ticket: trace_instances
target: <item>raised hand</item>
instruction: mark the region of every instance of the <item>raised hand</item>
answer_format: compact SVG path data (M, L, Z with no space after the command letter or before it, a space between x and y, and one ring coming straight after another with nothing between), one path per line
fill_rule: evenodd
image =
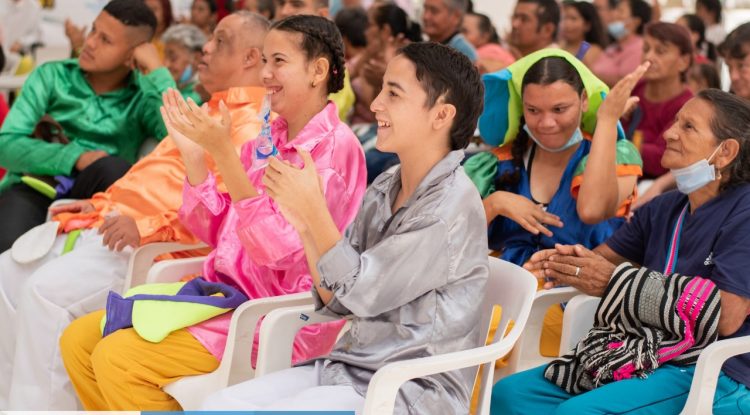
M650 62L645 62L640 65L632 72L620 80L609 92L600 106L597 113L597 118L601 120L605 119L614 121L618 120L623 116L630 113L636 106L639 98L630 96L634 88L650 66Z
M219 104L221 119L217 120L209 115L207 109L200 107L189 97L187 103L177 91L171 88L164 94L162 116L168 129L174 132L177 140L186 139L199 146L212 154L229 149L235 151L231 139L231 116L228 109L222 100ZM183 146L190 151L195 151L194 147Z

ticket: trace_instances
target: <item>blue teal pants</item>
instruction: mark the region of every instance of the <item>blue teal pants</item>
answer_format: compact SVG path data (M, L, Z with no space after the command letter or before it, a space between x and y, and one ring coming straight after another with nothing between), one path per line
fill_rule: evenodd
M494 385L492 393L491 415L531 414L552 415L626 414L647 414L660 415L679 414L686 402L693 376L695 366L682 367L666 365L657 370L645 379L631 379L614 382L582 394L572 395L545 379L543 375L545 365L504 378ZM715 415L750 415L750 391L746 386L735 381L721 372L719 379L714 400L713 411Z

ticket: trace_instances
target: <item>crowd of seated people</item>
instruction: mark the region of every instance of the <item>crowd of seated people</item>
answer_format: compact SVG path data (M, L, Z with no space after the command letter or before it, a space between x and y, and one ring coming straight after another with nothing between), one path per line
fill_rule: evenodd
M719 0L698 0L693 11L672 22L662 21L658 3L642 0L516 0L505 34L469 0L423 0L419 16L405 1L345 1L335 7L326 0L193 0L188 17L175 15L170 0L111 0L87 27L64 22L72 57L34 67L0 127L0 259L0 410L182 410L180 403L164 389L178 379L215 372L223 358L234 310L245 302L308 292L315 311L333 320L301 329L294 339L290 369L267 374L206 395L204 410L273 410L363 411L369 384L379 369L391 363L472 349L485 344L479 324L492 255L529 271L543 291L566 285L601 299L592 327L571 352L558 357L565 303L547 309L537 347L552 363L506 376L491 386L491 414L566 413L680 413L687 399L699 354L716 340L750 336L750 281L741 274L748 257L750 170L750 22L726 34ZM477 371L471 367L409 380L399 387L395 414L471 414ZM165 254L158 261L202 256L201 272L172 283L125 286L130 262L140 247L162 242L182 244L184 250ZM750 351L728 360L719 375L713 407L716 414L750 414ZM3 55L25 53L33 30L18 24L3 32ZM260 322L255 329L249 362L258 363ZM720 65L728 67L730 92L720 91ZM13 11L39 12L18 0ZM481 151L466 152L471 142L482 143Z

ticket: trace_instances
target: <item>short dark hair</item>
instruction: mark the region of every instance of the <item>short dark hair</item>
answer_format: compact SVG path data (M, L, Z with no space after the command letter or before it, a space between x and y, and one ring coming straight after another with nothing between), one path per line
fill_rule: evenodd
M732 138L736 139L741 145L737 156L727 168L730 175L729 180L720 187L722 191L732 187L750 182L750 102L732 94L716 89L707 89L697 93L696 98L708 103L713 109L713 115L710 121L710 127L715 138L720 142Z
M622 0L624 1L628 1L631 13L632 16L640 19L639 25L636 29L636 34L643 35L645 26L647 24L651 21L652 13L652 9L650 5L643 0Z
M551 37L556 40L561 17L560 8L556 0L518 0L518 3L527 3L536 4L538 7L537 11L538 27L537 31L544 25L550 23L554 25L554 31Z
M441 44L430 42L417 42L408 45L400 49L397 54L403 56L411 62L416 67L416 77L427 95L426 107L432 108L440 98L444 97L446 103L453 105L456 109L456 114L450 129L450 144L452 151L465 148L476 130L478 118L483 110L484 87L477 69L466 56L452 48Z
M608 40L600 17L595 7L591 3L583 1L565 1L563 4L563 8L574 8L584 21L589 24L589 29L584 36L584 40L590 44L599 46L603 48L607 46Z
M696 14L686 14L680 17L686 21L689 32L698 34L698 39L694 44L695 50L705 52L706 58L712 61L716 61L717 55L716 46L712 43L707 41L705 37L705 24Z
M218 6L215 0L204 0L207 4L211 13L212 14L216 14L218 11Z
M148 39L152 38L156 29L157 21L154 14L143 1L121 0L111 0L102 10L107 13L125 25L131 27L147 29L149 34Z
M744 59L750 51L750 22L740 25L731 32L729 34L719 47L719 52L725 60L731 58L738 59Z
M678 48L680 55L687 55L690 59L690 65L692 61L694 50L689 30L682 26L673 23L659 22L648 23L645 28L645 34L650 37L662 42L674 45ZM685 81L686 70L681 73L682 81Z
M696 0L695 4L696 8L699 6L703 7L710 12L712 12L715 14L716 22L719 23L722 21L722 5L720 0Z
M344 87L345 68L343 39L336 25L331 21L323 17L311 15L293 15L276 22L271 26L271 30L277 30L292 33L298 33L302 35L301 47L309 60L325 57L329 63L329 70L327 88L328 94L340 91Z
M350 42L355 47L363 47L367 45L365 33L368 23L368 16L364 9L360 7L351 7L340 10L336 15L334 21L342 36Z
M421 26L417 23L411 20L406 12L396 4L392 3L387 3L376 6L373 12L373 18L379 29L387 25L390 29L393 37L403 34L404 38L413 42L418 42L422 40L422 35Z

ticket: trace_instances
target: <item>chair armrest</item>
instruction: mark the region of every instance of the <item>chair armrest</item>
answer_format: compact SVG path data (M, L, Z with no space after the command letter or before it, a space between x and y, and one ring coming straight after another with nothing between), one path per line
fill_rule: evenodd
M563 318L563 322L559 352L561 356L571 351L593 326L596 310L602 298L581 294L570 299L566 306Z
M568 301L580 293L578 290L572 287L561 287L557 288L537 291L525 328L518 341L516 346L509 357L507 366L498 370L498 377L505 376L524 370L542 363L547 359L539 353L539 344L542 332L544 319L548 309L553 305Z
M236 309L233 313L223 357L218 370L226 372L226 386L230 386L243 381L251 379L255 376L255 371L252 367L251 356L257 325L262 318L276 309L284 307L306 306L314 304L310 291L281 296L262 298L246 302Z
M169 253L200 249L207 246L204 244L195 244L191 245L169 242L158 242L144 245L135 250L131 256L128 265L124 288L126 290L132 287L145 283L150 269L158 256Z
M681 413L683 415L695 415L712 413L714 397L720 371L725 361L734 356L750 352L750 335L741 337L717 341L705 348L699 356L687 401Z
M313 304L277 309L267 314L260 329L258 353L256 368L256 377L291 367L294 338L299 330L308 325L341 320L341 318L335 318L316 313Z
M527 321L522 314L518 322L504 338L492 344L472 349L421 358L389 363L378 370L370 381L364 407L364 415L393 413L398 390L406 381L435 374L476 366L482 365L484 374L480 392L486 399L479 399L483 406L489 404L489 391L492 387L491 376L495 361L506 355L513 349L523 330ZM476 413L489 413L489 408L478 408Z
M191 274L201 273L203 269L203 263L207 257L197 257L195 258L190 258L170 260L161 261L153 265L148 272L145 283L163 283L178 282L182 278Z

